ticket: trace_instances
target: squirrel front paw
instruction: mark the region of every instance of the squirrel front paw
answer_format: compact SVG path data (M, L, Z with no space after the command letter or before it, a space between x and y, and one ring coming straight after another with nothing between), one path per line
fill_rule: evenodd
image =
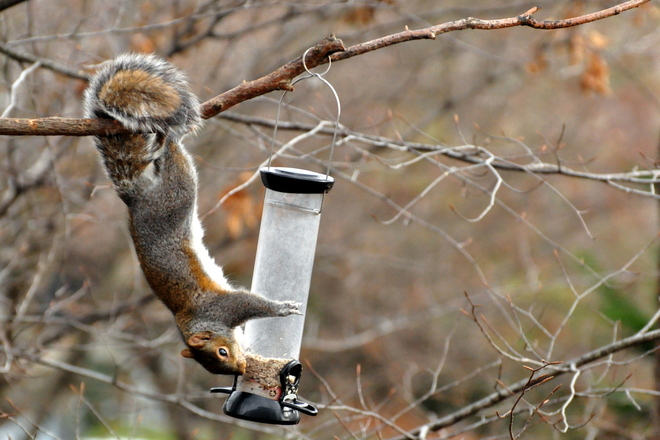
M277 307L276 312L277 316L282 316L280 317L288 316L293 314L302 315L302 312L298 309L302 304L297 302L291 301L286 301L282 302L277 302L276 305Z

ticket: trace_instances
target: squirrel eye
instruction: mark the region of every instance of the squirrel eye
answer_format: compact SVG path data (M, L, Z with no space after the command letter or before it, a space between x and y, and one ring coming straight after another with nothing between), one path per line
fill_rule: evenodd
M219 355L223 357L229 356L228 355L228 353L226 349L224 348L220 348L218 351Z

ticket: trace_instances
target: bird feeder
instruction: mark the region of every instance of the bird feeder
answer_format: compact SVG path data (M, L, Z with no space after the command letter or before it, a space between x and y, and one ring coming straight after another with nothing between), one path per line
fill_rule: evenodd
M262 182L266 190L251 291L273 300L300 302L299 310L304 314L306 309L324 194L332 188L335 179L326 175L300 169L268 167L260 170ZM274 424L297 424L300 420L300 413L316 416L317 410L312 405L298 400L297 395L302 368L298 360L303 333L304 315L291 315L286 317L265 318L248 321L245 326L243 341L248 367L244 376L236 376L233 387L212 388L210 392L222 392L230 394L223 408L225 414L241 419Z

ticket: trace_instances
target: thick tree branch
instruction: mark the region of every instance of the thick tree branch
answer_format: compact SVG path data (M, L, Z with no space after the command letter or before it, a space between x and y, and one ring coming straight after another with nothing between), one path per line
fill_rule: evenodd
M328 50L324 51L319 46L330 39L320 43L309 53L306 63L307 67L311 68L328 63L327 56L331 54L330 58L334 62L339 61L404 42L425 39L435 39L437 35L450 32L469 29L492 30L518 26L525 26L545 30L567 28L604 19L638 7L651 0L632 0L610 8L581 16L562 20L553 20L545 21L536 19L531 15L540 9L536 7L517 17L493 20L484 20L470 17L418 30L407 30L370 41L332 51ZM236 104L275 90L289 90L291 81L305 70L300 57L272 73L257 80L245 83L208 101L202 105L202 113L205 118L212 117ZM211 105L212 101L223 105ZM331 35L330 42L335 37Z
M345 48L341 40L332 35L316 45L307 53L306 64L310 69L328 62L329 57L332 61L339 61L404 42L425 39L435 39L439 34L468 29L493 30L519 26L525 26L541 30L560 29L580 25L604 19L638 7L651 0L631 0L610 8L576 17L562 20L537 20L531 15L540 9L536 7L519 16L505 19L485 20L470 17L418 30L408 30ZM203 103L200 108L203 118L208 119L240 103L277 90L292 90L291 81L305 71L301 56L269 74L253 81L245 82ZM12 119L0 118L0 135L58 135L81 136L117 133L126 132L120 125L109 121L100 121L81 119L47 118L39 119ZM85 80L84 75L56 66L49 66L52 70ZM34 58L33 62L38 61L45 66L49 65L43 60ZM16 57L16 53L8 56Z
M293 90L291 83L293 79L305 71L301 56L279 68L273 72L256 80L245 82L222 94L202 104L200 109L203 118L207 119L216 115L241 102L278 90ZM313 47L307 54L305 65L310 69L328 62L329 55L345 50L342 40L332 35Z
M0 118L0 135L4 135L19 136L23 135L40 136L81 136L113 134L131 133L117 121L108 119L93 119L48 117L44 118L29 119L27 118Z

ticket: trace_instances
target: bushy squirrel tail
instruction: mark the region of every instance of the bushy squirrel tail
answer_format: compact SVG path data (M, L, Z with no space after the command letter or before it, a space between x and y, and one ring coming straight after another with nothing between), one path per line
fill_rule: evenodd
M148 133L157 133L171 141L177 142L188 133L201 125L198 99L191 91L184 75L169 63L151 55L133 54L125 54L103 66L93 78L84 95L85 116L91 118L109 118L117 120L132 131Z

